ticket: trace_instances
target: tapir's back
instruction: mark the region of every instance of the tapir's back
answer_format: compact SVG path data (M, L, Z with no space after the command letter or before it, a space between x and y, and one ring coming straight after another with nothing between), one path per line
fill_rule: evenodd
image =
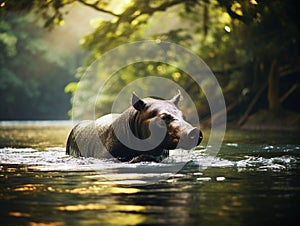
M105 115L97 119L95 122L96 127L99 133L101 134L102 130L105 131L109 128L108 127L112 125L112 124L115 120L117 118L121 115L119 114L108 114L106 115Z
M110 114L101 117L95 121L90 120L86 120L79 123L74 127L69 136L67 143L66 154L72 155L77 157L81 156L86 157L102 158L110 156L108 151L106 150L105 143L105 139L100 139L106 137L110 126L114 120L118 117L118 114Z

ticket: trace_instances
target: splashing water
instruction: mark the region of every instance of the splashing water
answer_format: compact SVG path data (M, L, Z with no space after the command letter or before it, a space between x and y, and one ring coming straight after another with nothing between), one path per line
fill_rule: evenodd
M132 164L119 162L113 159L75 158L71 156L65 155L65 149L61 147L56 147L46 148L42 151L31 148L4 148L0 149L0 160L1 164L6 164L27 165L30 169L40 171L96 171L114 181L118 183L132 183L133 180L138 183L144 184L150 178L151 181L165 179L174 176L174 168L190 159L187 165L192 165L199 168L199 173L209 167L220 168L233 168L239 171L248 170L265 171L269 170L274 171L279 171L288 169L294 165L299 163L299 156L294 154L300 149L299 145L264 146L256 145L248 146L229 143L223 145L224 152L229 152L230 157L234 153L235 159L227 159L226 155L214 157L206 155L205 151L205 147L201 147L197 150L190 152L182 152L178 155L173 155L166 161L159 163L154 163L144 162ZM257 153L269 153L268 150L272 150L272 155L260 156L256 156ZM220 176L219 181L224 180ZM180 166L176 172L182 168ZM244 155L245 151L249 154ZM198 180L207 180L201 178Z

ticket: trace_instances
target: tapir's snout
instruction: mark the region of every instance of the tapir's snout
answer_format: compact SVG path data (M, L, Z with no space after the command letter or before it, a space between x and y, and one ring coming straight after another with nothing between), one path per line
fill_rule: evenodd
M180 139L179 146L180 147L186 149L190 149L199 145L201 142L203 138L203 136L201 130L195 127L193 127L188 130L183 131L183 132Z
M194 128L190 130L187 134L187 138L189 143L193 144L197 144L195 146L199 145L201 142L203 138L203 136L201 130L197 129L199 128L194 127Z
M199 145L201 142L203 138L203 134L202 134L201 130L196 127L193 127L187 123L185 123L185 128L181 131L180 140L178 144L178 147L185 149L190 149L195 147Z

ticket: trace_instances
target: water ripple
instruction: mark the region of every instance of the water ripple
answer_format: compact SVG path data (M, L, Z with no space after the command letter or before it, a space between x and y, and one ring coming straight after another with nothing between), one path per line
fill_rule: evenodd
M79 171L94 170L121 169L133 173L139 166L139 169L153 169L151 173L161 173L161 168L166 167L166 173L168 173L168 167L173 164L182 163L182 158L176 157L173 156L169 162L155 163L145 163L145 162L134 164L123 163L110 159L105 160L90 158L75 158L71 156L65 155L65 149L61 147L49 147L42 151L31 148L4 148L0 149L0 164L14 164L29 165L32 169L44 171ZM261 171L270 170L278 171L287 169L293 165L299 163L299 156L295 155L295 149L298 154L299 146L292 146L288 145L284 146L259 146L261 153L272 150L274 152L278 152L279 156L258 156L252 155L251 150L248 150L249 155L245 155L234 160L229 160L225 158L208 156L205 153L205 149L195 150L192 154L188 156L193 163L198 165L200 168L215 167L235 167L241 170L246 169L252 169ZM225 144L224 146L234 149L240 148L243 149L240 145ZM251 149L257 154L257 146ZM153 170L160 168L159 172Z

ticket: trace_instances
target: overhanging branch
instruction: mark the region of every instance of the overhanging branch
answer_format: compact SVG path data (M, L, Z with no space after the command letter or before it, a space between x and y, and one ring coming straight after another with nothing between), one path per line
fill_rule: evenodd
M89 3L84 0L76 0L79 2L84 5L92 8L98 11L108 14L118 17L120 17L120 15L113 12L109 10L107 10L101 7L99 7L99 1L97 1L94 3Z

